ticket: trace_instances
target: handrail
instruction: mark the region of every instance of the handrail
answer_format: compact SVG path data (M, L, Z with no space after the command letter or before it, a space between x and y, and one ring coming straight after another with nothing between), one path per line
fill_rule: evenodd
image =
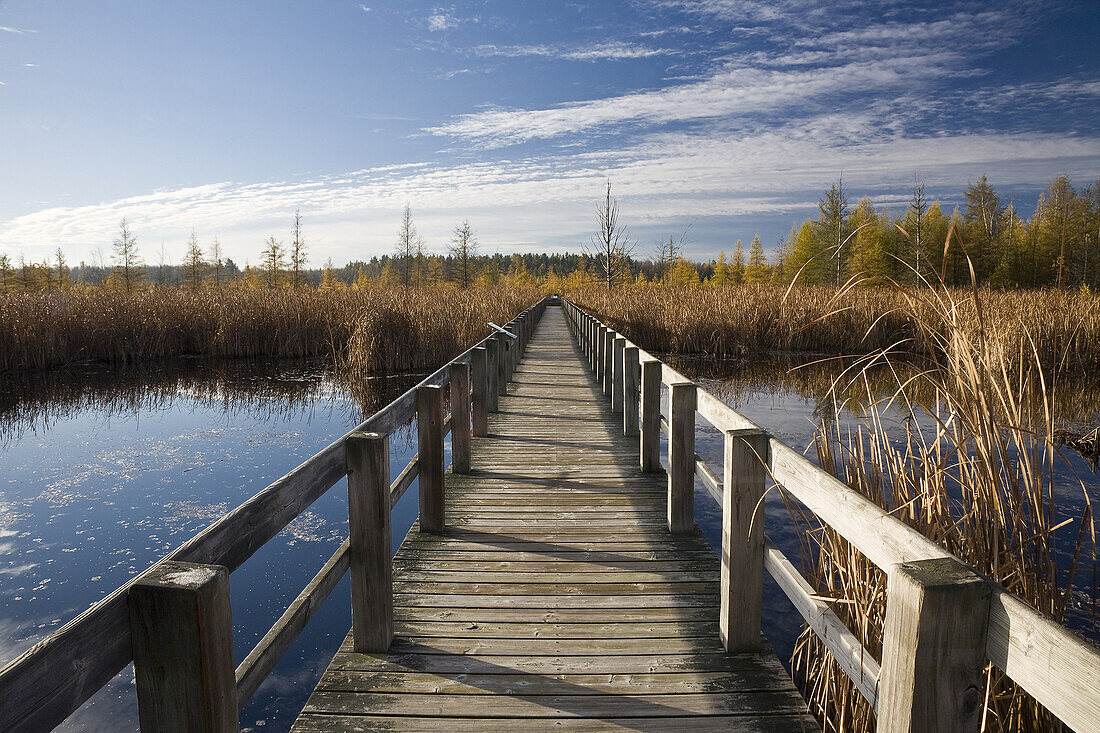
M127 596L142 577L172 562L222 566L232 572L346 475L345 440L357 432L388 434L415 418L417 390L422 387L448 387L453 363L470 364L474 350L499 337L492 333L468 348L350 431L219 519L126 583L0 669L0 730L48 730L57 726L134 659L131 644L131 622ZM339 549L238 668L238 685L248 699L271 668L260 673L270 655L281 656L290 630L297 629L289 637L291 641L332 587L347 568L347 553ZM521 325L519 346L500 359L516 359L549 299L544 297L508 323ZM392 485L391 500L394 504L417 476L416 456ZM442 425L441 437L451 428L449 416Z
M1073 730L1094 730L1100 715L1100 651L998 584L984 580L990 594L983 624L985 636L976 640L981 654ZM950 561L964 567L951 553L866 498L776 438L768 436L765 463L771 479L798 500L889 576L888 624L891 604L899 614L902 608L891 599L895 574L926 562ZM776 547L765 539L760 543L763 567L772 576L874 709L881 708L881 664L863 649L858 640ZM604 344L623 338L626 346L638 348L639 362L660 362L663 385L692 384L695 389L694 410L716 429L728 436L743 431L767 433L721 400L570 301L563 299L573 331L600 380L627 365L616 361ZM726 513L724 494L731 489L697 454L691 470ZM673 415L661 415L656 424L673 441ZM723 560L730 548L723 547ZM731 461L727 444L726 461Z

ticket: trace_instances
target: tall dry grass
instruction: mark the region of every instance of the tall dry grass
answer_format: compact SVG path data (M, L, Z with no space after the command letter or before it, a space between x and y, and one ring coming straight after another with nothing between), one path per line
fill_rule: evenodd
M1095 624L1095 535L1091 504L1083 483L1074 479L1054 443L1056 381L1052 383L1042 360L1042 339L1034 337L1025 312L1017 322L990 308L986 293L969 294L931 286L922 291L897 290L901 307L928 356L925 369L898 384L888 400L871 399L858 425L846 428L840 419L822 423L816 441L820 466L1057 621L1073 617L1075 625ZM886 576L835 532L791 504L792 511L803 523L803 566L820 595L835 598L834 609L874 657L881 658L886 595ZM792 666L812 708L827 730L873 731L875 715L813 633L805 630L797 642ZM987 697L984 731L1061 731L1061 724L990 664L986 670ZM873 363L887 361L908 346L904 342L866 359L837 384L864 386L867 395L873 393L864 371ZM886 415L899 408L913 417L900 437L886 427ZM909 397L918 389L936 394L935 407L922 411ZM1061 302L1055 294L1037 293L1034 303ZM842 291L832 306L842 303L847 294ZM1021 304L1025 301L1007 299L993 302ZM837 414L847 406L838 397Z
M839 299L835 287L797 285L787 288L768 285L670 287L632 286L611 290L591 288L570 293L570 298L648 350L738 359L768 351L816 352L826 354L864 354L905 343L908 351L924 355L947 335L931 301L908 302L898 289L887 287L847 287ZM1005 348L1030 340L1044 366L1083 372L1100 368L1100 296L1063 290L1001 291L982 289L975 299L961 290L945 291L955 301L954 326L973 336L982 326L980 318L996 326L996 338ZM925 328L937 329L931 341L922 335Z
M249 290L236 288L192 290L158 289L128 294L104 288L75 288L64 291L0 294L0 373L30 369L41 369L86 361L121 364L180 355L224 357L302 357L326 355L360 373L423 370L437 365L488 332L487 321L503 322L541 297L536 288L497 288L493 290L413 289L382 286L343 290Z

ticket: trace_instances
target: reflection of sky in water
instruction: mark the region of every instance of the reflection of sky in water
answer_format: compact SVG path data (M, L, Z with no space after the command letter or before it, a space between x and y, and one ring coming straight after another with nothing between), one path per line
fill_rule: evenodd
M249 397L246 405L179 392L169 400L142 400L125 408L96 409L85 406L8 437L0 446L0 661L7 662L165 554L353 427L361 409L350 396L314 385L307 398ZM250 650L347 535L346 482L339 483L230 576L237 661ZM346 578L242 714L242 728L287 729L350 626ZM132 669L126 670L72 717L63 728L85 730L120 730L137 728ZM416 515L416 487L402 500L393 518L395 548ZM394 476L416 450L406 429L390 441Z

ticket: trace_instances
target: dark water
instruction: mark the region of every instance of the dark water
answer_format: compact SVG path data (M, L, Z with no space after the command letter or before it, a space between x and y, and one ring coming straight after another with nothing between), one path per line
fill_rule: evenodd
M6 381L0 388L0 663L7 662L200 530L340 436L421 378L374 380L351 394L322 363L182 361L143 369L86 369ZM346 484L341 481L231 576L231 588L237 661L247 653L347 535ZM681 361L676 366L791 446L801 449L812 444L816 422L834 409L826 397L834 369L791 371L781 362L754 365ZM242 730L286 730L351 625L346 577L241 715ZM71 718L63 729L97 731L137 729L132 669L127 669ZM765 590L765 630L782 659L789 659L801 620L770 579ZM767 500L767 534L794 561L799 557L797 533L779 496ZM702 487L697 487L696 517L712 545L719 545L721 519L718 507ZM699 420L696 449L720 474L722 446L720 434ZM417 513L415 488L406 493L393 515L393 544L396 549ZM391 474L396 475L415 452L414 435L407 429L391 437ZM1096 424L1097 410L1085 390L1068 402L1078 407L1071 418L1082 425ZM1082 460L1076 465L1095 499L1100 497L1096 478ZM858 403L846 415L855 420Z

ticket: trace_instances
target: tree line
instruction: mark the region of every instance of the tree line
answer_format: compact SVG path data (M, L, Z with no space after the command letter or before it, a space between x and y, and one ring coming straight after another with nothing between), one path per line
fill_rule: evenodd
M410 205L404 206L393 253L335 266L329 258L322 266L311 268L302 215L296 211L285 243L273 235L264 242L256 265L241 268L225 254L217 236L204 247L193 229L179 264L170 264L162 244L157 264L147 264L126 218L122 219L108 259L100 255L94 263L70 267L60 248L50 259L34 262L0 253L0 291L33 291L84 285L130 290L152 287L344 288L376 283L415 289L446 284L459 287L491 287L501 282L558 288L644 284L699 284L776 283L841 284L855 278L870 283L941 280L951 286L975 281L995 287L1100 287L1100 180L1077 192L1066 175L1054 178L1040 197L1033 215L1025 220L983 176L964 190L964 203L948 213L926 193L925 183L915 179L904 210L877 209L866 195L852 206L843 178L834 183L819 201L818 215L792 227L769 260L758 234L745 252L741 239L709 261L693 261L684 255L688 233L657 240L653 256L642 258L621 217L610 180L596 208L596 231L580 253L481 254L474 226L466 218L454 227L446 253L428 252L424 238L417 230Z

